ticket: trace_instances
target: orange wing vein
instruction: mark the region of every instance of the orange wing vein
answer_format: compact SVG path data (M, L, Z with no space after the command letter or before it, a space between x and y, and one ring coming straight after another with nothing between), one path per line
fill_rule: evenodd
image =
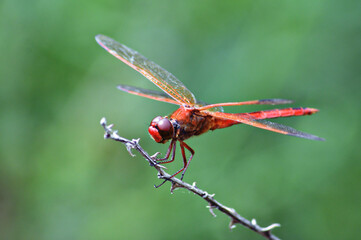
M292 100L280 99L262 99L260 100L255 100L240 102L233 102L223 103L211 104L207 105L197 108L198 110L203 111L201 110L206 110L210 108L220 107L227 106L231 106L250 105L269 105L286 104L294 102Z
M177 101L172 98L167 94L163 92L150 90L126 85L118 85L117 88L122 91L136 95L159 101L166 102L173 104L180 105L181 103Z
M169 103L178 105L182 104L176 101L167 94L163 92L145 89L132 86L124 85L118 85L117 88L122 91L139 96L140 96L155 100ZM208 111L219 112L223 112L223 108L219 106L216 107L208 108L207 107ZM211 106L206 103L202 101L197 100L196 104L197 108L205 105L209 106Z
M194 95L186 88L184 84L180 81L173 75L155 63L149 60L140 54L136 51L106 36L102 35L97 35L95 38L99 45L100 45L106 50L113 55L134 69L139 72L156 85L171 97L179 103L188 105L193 106L196 102Z

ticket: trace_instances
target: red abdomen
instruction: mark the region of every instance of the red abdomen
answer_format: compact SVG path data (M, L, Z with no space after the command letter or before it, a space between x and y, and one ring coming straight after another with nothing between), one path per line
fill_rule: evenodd
M276 109L260 111L249 113L245 113L245 115L248 115L255 119L266 119L284 117L299 116L306 115L310 115L319 111L317 109L309 108L303 108L299 107L301 108L294 108Z
M236 113L231 115L239 116L247 118L248 117L252 119L266 119L284 117L300 116L305 115L310 115L319 111L317 109L309 108L303 108L299 107L301 108L294 108L276 109L260 111L248 113ZM233 120L227 119L215 118L212 125L211 130L212 130L229 127L235 124L241 124L241 122Z

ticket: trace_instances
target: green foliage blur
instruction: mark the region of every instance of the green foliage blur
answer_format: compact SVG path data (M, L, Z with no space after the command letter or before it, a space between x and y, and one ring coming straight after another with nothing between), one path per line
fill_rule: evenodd
M166 151L167 145L158 144L148 137L147 127L154 116L170 114L177 107L117 91L116 85L121 83L151 89L158 89L141 75L103 50L94 40L95 34L105 34L138 51L177 76L199 99L211 103L269 98L294 99L294 107L313 107L321 110L316 115L274 121L326 138L324 143L286 136L242 125L205 134L186 142L197 151L184 180L215 194L216 199L233 208L248 219L256 218L261 227L276 222L283 226L273 232L283 239L355 239L359 234L361 206L360 108L361 72L361 1L218 1L195 1L59 0L2 0L0 7L0 239L91 239L264 239L238 224L231 232L228 228L229 219L216 211L217 217L212 217L201 199L181 189L170 195L168 183L156 190L152 185L160 183L155 172L139 155L132 159L122 144L104 139L99 120L105 116L125 138L141 138L140 144L151 153ZM265 106L226 107L227 112L246 112L270 108ZM175 163L167 166L171 173L182 166L179 151Z

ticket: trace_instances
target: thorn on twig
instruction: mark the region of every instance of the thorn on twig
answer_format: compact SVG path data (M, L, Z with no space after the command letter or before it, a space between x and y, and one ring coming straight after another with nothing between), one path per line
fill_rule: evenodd
M204 193L202 197L203 198L205 199L206 198L209 196L208 192L204 191Z
M262 232L269 232L275 228L277 227L281 227L282 226L278 223L274 223L266 227L263 227L265 228L260 227ZM252 219L251 222L252 225L254 226L258 226L257 223L256 219Z
M150 157L153 158L155 160L157 160L157 156L161 154L160 152L157 152Z
M158 167L164 169L168 169L166 167L162 165L156 164Z
M281 227L282 226L278 223L275 223L268 226L269 227L262 228L262 231L265 232L270 232L272 230L277 227Z
M134 147L135 149L136 144L137 146L140 140L140 138L136 139L132 139L132 141L130 142L125 143L126 147L127 150L132 157L135 157L135 153L134 155L133 152L131 151Z
M178 188L184 187L175 182L172 182L172 185L170 191L173 195L174 191L175 190Z
M251 221L251 224L254 226L258 225L257 224L256 219L253 218Z
M210 210L209 211L213 217L216 217L216 215L213 210L213 209L217 207L213 206L210 202L209 205L206 207Z
M106 119L104 116L102 119L101 117L100 123L103 127L106 126Z
M167 168L163 166L158 164L157 161L157 156L162 153L158 152L157 152L151 156L149 157L154 161L149 161L150 166L152 167L157 165L159 168L165 168L165 169Z
M230 231L231 230L235 228L237 223L237 221L234 221L236 220L232 218L230 223L229 226Z
M127 150L129 154L133 157L135 157L135 154L133 154L132 150L134 147L133 143L125 143L126 147Z

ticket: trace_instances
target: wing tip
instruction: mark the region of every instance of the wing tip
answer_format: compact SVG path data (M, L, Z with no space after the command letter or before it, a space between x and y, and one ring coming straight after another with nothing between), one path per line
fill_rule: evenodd
M95 36L95 39L98 44L103 48L108 51L109 51L108 47L106 45L105 41L106 41L108 37L104 35L100 34L99 34Z
M105 35L101 34L97 34L95 37L95 39L98 44L109 52L110 51L109 46L110 43L115 43L113 42L117 43L116 41Z
M102 40L100 39L104 37L105 36L101 34L97 34L95 37L95 39L98 43Z
M325 141L325 139L314 135L305 133L301 134L295 133L287 133L289 134L285 134L287 135L303 138L311 140L320 141Z
M326 141L326 139L316 136L315 135L316 138L312 140L322 141Z
M119 84L115 87L119 90L129 92L129 88L130 86Z

